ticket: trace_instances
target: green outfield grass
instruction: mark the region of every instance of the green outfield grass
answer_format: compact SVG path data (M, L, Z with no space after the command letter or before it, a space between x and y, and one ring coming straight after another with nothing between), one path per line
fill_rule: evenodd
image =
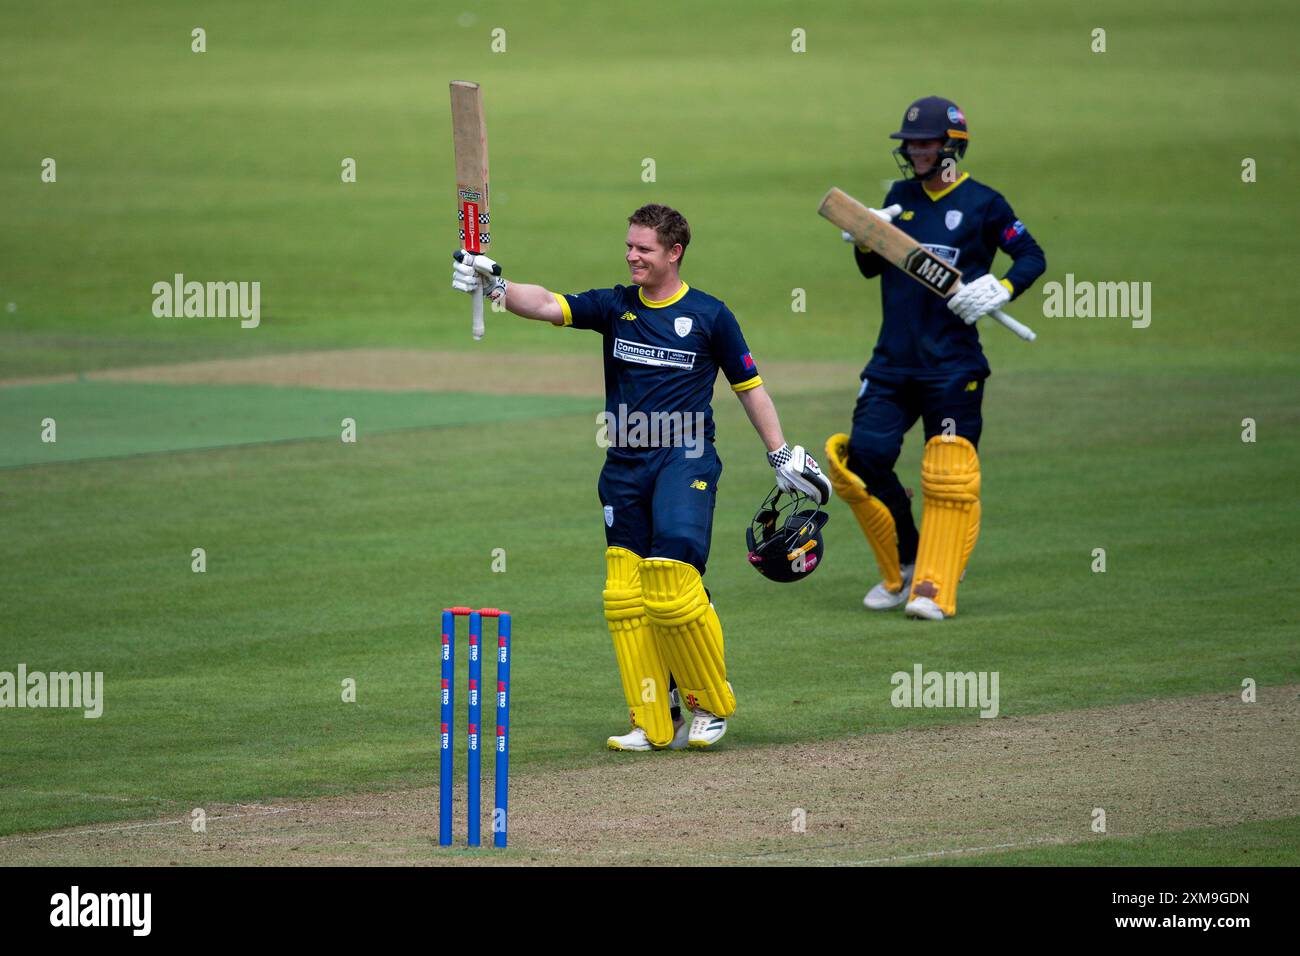
M502 396L456 393L405 393L256 386L169 385L78 382L12 387L0 391L0 467L58 462L279 441L333 438L343 446L344 419L352 419L351 434L374 434L403 429L495 423L582 412L592 403L571 397L539 396ZM42 421L53 418L55 441L43 441Z
M578 765L600 758L594 742L624 719L599 605L602 543L594 480L601 458L586 414L483 426L447 426L365 437L354 447L329 439L9 470L6 481L11 533L0 546L7 665L105 671L105 716L93 721L67 711L9 711L0 723L0 744L13 758L0 811L3 832L138 815L153 808L427 783L432 774L436 608L462 600L516 611L516 763ZM746 707L733 747L952 722L952 711L896 710L889 705L889 674L910 668L1000 670L1003 715L1029 714L1172 695L1234 692L1247 675L1267 687L1296 681L1294 563L1285 543L1299 533L1285 472L1297 449L1281 441L1233 448L1218 424L1188 422L1175 440L1152 448L1143 417L1115 418L1100 437L1064 416L1061 436L1032 453L1020 444L1061 383L1022 375L1013 397L990 392L985 527L957 619L928 630L897 615L867 616L858 601L870 579L865 546L844 509L834 508L825 569L796 587L773 586L746 566L741 533L770 478L735 402L720 408L720 450L726 462L708 580L728 631L731 672ZM791 433L814 433L844 402L816 394L782 403ZM1142 397L1144 384L1119 377L1093 381L1086 397L1104 406L1122 393ZM1264 416L1283 414L1286 390L1253 390ZM1206 528L1186 518L1193 506L1215 527L1214 560L1204 560ZM1249 500L1223 499L1210 491L1214 485L1251 487ZM1092 547L1108 548L1108 572L1090 572ZM340 703L341 680L358 680L358 704ZM207 549L207 573L189 569L194 547ZM506 573L491 571L495 548L506 549ZM1241 625L1247 607L1278 611ZM1052 477L1069 493L1041 494ZM915 447L901 467L916 471Z
M1300 132L1287 122L1296 31L1289 4L1251 0L1228 11L1212 0L1064 5L947 2L868 10L846 0L793 10L773 0L739 6L669 0L633 9L592 1L567 4L562 19L533 4L386 4L382 14L339 1L282 5L224 1L195 13L144 2L61 4L56 12L10 6L0 17L0 75L7 97L0 131L0 187L7 215L0 236L0 309L0 374L74 371L122 363L125 340L156 356L243 351L337 344L470 348L447 278L454 216L447 80L471 77L485 84L493 172L495 253L512 277L573 291L623 280L623 218L642 201L665 201L684 209L695 228L688 280L730 301L757 352L841 358L847 337L866 340L878 317L878 298L847 262L830 269L826 257L849 256L815 207L832 183L875 202L896 172L886 137L914 97L938 89L962 103L973 127L968 169L1004 192L1047 251L1050 276L1153 282L1153 325L1133 331L1124 320L1042 319L1033 349L992 329L994 361L1042 368L1177 365L1289 366L1300 345L1282 282L1300 217L1275 158L1296 153ZM261 281L263 326L249 331L219 320L154 319L150 286L179 272L192 278ZM493 329L496 347L542 352L568 346L506 320ZM1259 182L1239 181L1244 156L1260 161ZM208 30L208 53L190 53L190 30ZM807 289L808 313L791 315L791 289ZM1037 290L1013 311L1032 321L1041 301ZM340 183L342 158L358 160L358 182ZM1107 53L1089 52L1093 28L1108 29ZM488 32L506 29L507 52L491 54ZM58 183L39 181L44 157L58 161ZM807 30L807 53L791 53L791 30ZM656 160L657 182L641 182L641 161Z
M511 278L571 291L622 282L625 216L650 200L681 207L695 230L684 277L732 304L758 359L866 359L879 321L879 298L816 205L831 184L876 202L895 173L887 136L914 97L938 91L962 103L973 128L968 170L1003 191L1047 252L1046 277L1152 282L1153 321L1043 318L1038 288L1007 308L1041 333L1033 346L988 326L982 531L956 619L934 628L861 609L875 572L847 509L833 503L825 565L808 581L784 589L763 580L746 564L742 533L772 478L740 407L724 393L716 410L723 476L708 581L727 631L729 668L744 706L727 747L789 743L977 718L889 706L890 673L912 668L1000 671L1003 715L1037 714L1166 697L1237 692L1247 676L1268 688L1299 681L1298 333L1286 277L1300 219L1280 157L1293 156L1294 11L1282 2L1058 5L942 2L885 9L838 1L795 12L783 3L564 6L392 3L379 10L335 1L278 5L225 2L194 10L137 2L5 9L0 15L0 208L0 380L302 349L372 346L487 350L509 364L578 351L599 362L597 338L490 314L486 342L470 342L467 302L448 288L454 209L447 80L484 83L494 172L493 249ZM68 711L0 711L0 834L176 812L195 806L428 785L435 773L435 610L448 603L494 604L516 611L515 766L587 766L626 717L599 602L604 569L593 401L569 398L75 382L0 386L0 669L104 671L105 715L94 721ZM1241 828L1021 851L956 863L1289 863L1295 820ZM153 317L151 285L180 271L189 279L261 281L262 323ZM850 423L854 381L776 398L789 438L814 448ZM911 435L898 469L919 492L919 441ZM338 441L340 418L358 419L359 442ZM1108 29L1108 53L1088 51L1093 28ZM1259 182L1240 182L1242 158L1259 160ZM358 183L339 182L342 158L358 160ZM208 30L208 53L189 52L193 27ZM58 444L39 442L44 417L57 418ZM508 31L507 53L488 51L493 27ZM43 158L58 160L58 183L40 182ZM808 53L790 52L794 28L808 31ZM190 571L192 549L207 550L207 573ZM658 182L641 182L642 159L656 160ZM1095 548L1107 550L1107 573L1091 572ZM794 289L807 291L807 312L790 311ZM357 703L339 701L347 678L357 681ZM1257 422L1258 441L1241 441L1244 418Z

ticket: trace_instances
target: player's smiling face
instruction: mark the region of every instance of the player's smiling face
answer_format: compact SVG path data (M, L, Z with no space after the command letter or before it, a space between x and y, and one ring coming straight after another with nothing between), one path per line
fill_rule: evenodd
M943 141L938 139L930 139L926 140L909 140L907 147L907 151L917 178L924 178L935 170L940 150L943 145Z
M647 226L630 225L628 230L626 242L627 250L626 260L629 266L632 282L638 286L655 288L672 274L671 251L663 248L654 229Z

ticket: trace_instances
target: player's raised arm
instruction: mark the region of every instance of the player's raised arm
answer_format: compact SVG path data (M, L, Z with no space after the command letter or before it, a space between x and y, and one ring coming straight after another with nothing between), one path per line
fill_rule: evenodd
M452 284L453 288L471 294L480 288L491 301L503 301L506 310L525 318L546 321L558 326L564 324L564 313L558 297L543 286L508 282L502 277L500 265L484 255L476 255L460 250L453 254L454 261Z

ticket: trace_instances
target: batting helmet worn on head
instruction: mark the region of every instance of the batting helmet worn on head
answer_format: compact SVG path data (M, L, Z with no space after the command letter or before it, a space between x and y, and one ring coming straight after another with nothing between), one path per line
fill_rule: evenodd
M749 562L766 578L783 583L799 580L809 575L821 562L825 546L820 532L830 517L810 497L797 493L788 496L788 500L782 505L783 492L774 487L764 500L746 533Z
M891 134L889 138L904 141L893 153L905 175L911 171L911 162L906 148L908 140L924 140L935 139L943 141L936 170L946 158L958 159L963 158L969 141L969 136L965 115L957 105L948 99L936 96L928 96L913 102L905 111L900 129Z

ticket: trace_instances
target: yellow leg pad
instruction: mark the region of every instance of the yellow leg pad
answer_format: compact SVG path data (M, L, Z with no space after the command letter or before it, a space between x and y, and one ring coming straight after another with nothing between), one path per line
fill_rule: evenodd
M606 550L607 576L603 597L605 615L614 646L624 692L633 725L644 729L652 744L665 747L671 742L674 732L669 703L670 687L669 672L647 618L643 601L639 566L641 558L629 550L612 547Z
M825 447L828 464L828 475L837 496L847 503L864 533L875 556L885 586L894 593L902 589L902 579L895 521L888 508L877 498L870 495L863 480L848 467L849 436L840 432L828 439Z
M981 510L980 503L976 499L972 509L972 518L969 524L967 538L964 545L959 574L959 578L965 571L970 556L976 544L979 535L980 527Z
M662 653L678 684L679 691L691 706L702 708L720 717L727 717L736 710L735 697L726 679L723 636L720 622L707 597L698 571L692 565L669 559L652 558L641 562L640 567L646 612Z
M974 447L966 438L936 436L927 441L922 460L923 515L911 598L927 597L936 602L948 617L955 614L958 582L978 538L980 518L980 474L978 457Z

